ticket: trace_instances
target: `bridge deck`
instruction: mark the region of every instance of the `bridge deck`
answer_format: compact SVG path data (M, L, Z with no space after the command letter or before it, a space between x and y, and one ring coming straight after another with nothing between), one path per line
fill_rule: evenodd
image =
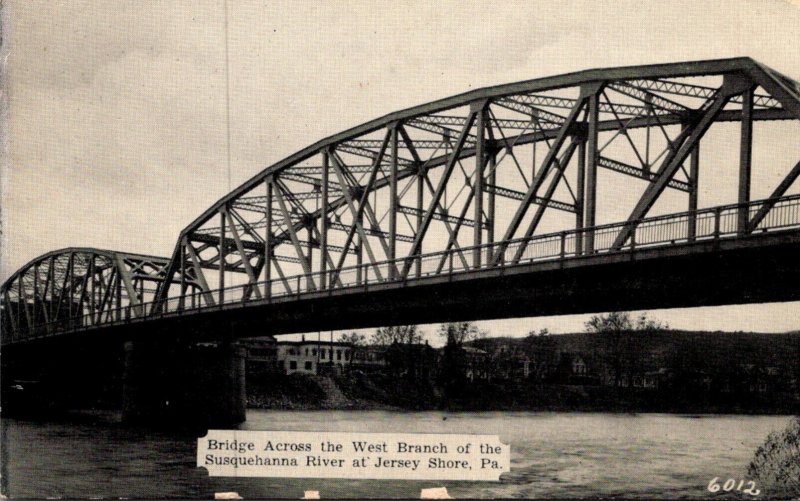
M626 222L513 240L502 248L497 243L480 246L481 264L472 266L473 247L426 254L414 259L417 271L404 279L392 279L391 268L405 266L408 258L347 268L329 275L328 288L319 288L319 275L300 275L259 283L260 297L254 293L252 284L200 292L184 300L154 301L107 312L104 319L88 314L36 325L31 330L14 332L4 338L4 345L69 334L96 331L115 326L148 323L220 313L214 317L230 322L257 316L263 332L282 333L331 328L355 328L403 321L402 312L421 309L420 301L435 301L449 312L415 313L415 322L453 317L490 318L601 310L614 305L608 299L583 297L599 294L611 286L590 282L600 280L619 283L614 293L619 301L635 299L621 289L647 290L648 298L637 301L644 307L682 306L692 294L672 290L673 295L657 292L659 282L666 286L669 275L677 278L676 287L698 286L697 277L712 281L717 289L731 289L747 275L753 285L741 284L739 292L725 295L706 291L694 299L699 304L798 299L797 291L777 283L796 274L793 263L800 240L800 195L783 197L648 218L633 223ZM744 232L736 226L740 211L745 210L752 220L762 211L765 215L754 228ZM635 227L624 246L613 244L622 227ZM580 240L594 238L595 252L581 253ZM357 312L360 318L337 318L336 312ZM733 273L740 277L726 275L727 285L722 283L719 275ZM773 286L764 291L763 281L768 280ZM656 284L642 284L648 280L657 280ZM757 269L760 277L750 276Z

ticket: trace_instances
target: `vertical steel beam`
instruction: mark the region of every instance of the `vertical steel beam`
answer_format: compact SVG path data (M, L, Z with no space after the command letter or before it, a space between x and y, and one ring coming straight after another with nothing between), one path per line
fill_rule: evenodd
M38 324L37 311L37 305L39 293L38 289L39 287L39 269L40 263L36 262L33 267L33 302L31 307L32 311L32 316L35 324Z
M597 177L598 143L598 135L599 95L596 93L589 97L588 118L588 131L586 153L587 156L585 170L584 199L584 228L591 228L596 225ZM585 254L591 254L594 250L594 230L589 229L585 235Z
M313 227L313 222L309 221L306 228L307 232L307 261L312 274L313 274L313 248L314 244Z
M95 265L96 257L94 253L90 253L90 263L88 273L89 280L90 294L89 298L90 318L93 325L96 305L96 296Z
M732 97L744 92L753 86L751 81L738 74L725 74L721 88L699 109L698 116L681 133L676 139L671 142L668 153L663 160L657 172L657 177L648 185L628 218L628 224L619 233L612 245L612 249L618 250L625 244L634 232L641 219L644 218L697 143L703 136Z
M693 149L690 155L689 184L688 205L689 217L687 231L687 237L689 242L693 242L696 237L696 232L698 196L699 168L699 153L700 142Z
M218 295L220 305L224 304L225 275L226 241L226 224L227 220L225 211L221 209L219 213L220 217L220 227L218 255L218 260L219 266L218 270L219 274L218 283L219 290Z
M326 262L329 269L334 270L336 269L336 265L328 252L323 253L325 254L321 254L321 258ZM341 280L336 276L332 274L328 283L332 289L337 283L341 286ZM321 242L320 232L314 227L315 234L316 238Z
M357 236L358 239L356 243L356 256L357 258L356 283L361 285L363 276L362 274L363 262L363 248L364 244L363 237L363 233L359 232ZM357 215L356 223L353 223L361 227L363 224L363 211Z
M365 247L377 277L382 279L381 273L363 227L363 214L368 205L367 198L372 189L383 153L389 142L391 134L387 132L380 154L373 165L369 180L361 195L358 208L355 207L353 197L350 191L351 187L345 178L344 165L336 155L332 155L332 166L336 175L348 208L354 220L353 224L348 231L348 236L337 267L337 272L341 270L351 242L355 233L359 235L357 251L360 255L363 246Z
M76 317L83 318L84 314L84 308L89 289L89 285L90 273L88 273L89 265L87 261L86 266L81 283L80 293L78 297ZM83 325L81 320L81 325Z
M67 309L67 318L72 318L73 312L74 279L74 253L70 252L68 259L67 272L65 276L64 287L62 291L62 298L65 294L68 300ZM68 294L67 294L63 291L68 291Z
M180 247L179 245L180 253L180 282L179 301L178 308L181 312L185 307L185 296L187 291L186 282L186 273L187 269L186 264L186 260L185 237L182 237ZM165 282L164 286L168 286ZM168 304L168 300L164 302Z
M415 232L418 232L422 225L423 207L423 196L425 185L424 170L425 166L404 126L399 123L398 130L409 152L412 156L417 169L416 180L417 197L416 199L417 215L415 228ZM420 252L415 261L416 268L415 271L417 277L421 277L422 262L421 258L422 250L422 242L420 245Z
M575 254L579 256L583 254L584 204L584 199L585 195L584 191L586 163L586 139L584 138L578 143L578 161L576 178L575 203L575 222L576 226L575 245Z
M446 189L454 168L457 162L460 158L461 152L466 141L469 136L469 132L475 120L475 113L471 112L466 121L455 146L447 162L443 172L437 189L423 219L422 226L419 230L416 235L408 256L409 260L406 260L402 273L403 278L407 277L412 263L413 259L421 254L420 247L429 226L433 218L434 213Z
M329 200L329 189L328 185L329 177L329 153L326 149L322 154L321 193L320 242L320 250L322 258L320 264L321 275L320 278L320 288L324 290L327 286L328 242L328 222Z
M42 295L43 309L45 316L45 322L50 323L53 318L53 310L55 294L54 295L55 285L55 277L54 273L55 261L55 256L51 256L48 261L48 266L44 288ZM50 293L50 302L47 301L48 290Z
M30 335L32 326L33 325L30 312L27 304L27 300L24 289L23 278L24 272L18 275L18 308L21 303L25 315L26 321L26 330Z
M737 219L737 233L741 235L745 234L747 230L749 217L747 204L750 200L751 182L752 154L752 125L753 99L754 89L751 87L742 94L742 114L741 121L740 154L738 195L738 203L739 204Z
M265 180L266 194L265 217L265 224L266 224L264 241L265 275L265 284L264 297L269 298L271 294L272 264L272 256L273 252L272 243L272 217L273 195L273 186L270 178Z
M536 194L548 175L552 166L557 159L558 154L571 131L572 126L585 107L587 99L592 96L596 98L603 85L602 81L591 84L587 84L581 88L581 96L574 104L567 118L561 126L555 139L551 144L539 170L526 192L508 226L493 261L497 264L503 261L508 244L513 238L530 206L536 198Z
M486 114L486 102L481 102L477 110L475 110L476 120L475 168L473 177L474 195L474 215L473 238L473 267L477 269L481 267L481 249L483 234L483 198L484 184L483 173L485 162L485 136Z
M492 189L488 194L488 207L487 238L487 242L490 246L489 253L486 258L487 263L492 263L492 258L493 246L495 237L496 217L496 190ZM496 150L494 150L489 153L488 159L489 165L489 184L496 188Z
M416 187L417 191L416 196L416 204L417 212L415 233L419 233L422 227L422 220L423 212L425 179L424 170L424 166L420 164L418 167L419 171L417 174L416 182ZM422 260L421 255L423 251L422 243L420 243L419 255L416 260L416 274L419 279L422 274Z
M115 290L116 299L116 320L119 321L122 319L122 286L121 275L118 270L116 277Z
M391 127L390 131L391 135L390 140L391 153L390 158L389 188L389 245L388 260L391 261L388 272L390 281L396 278L397 270L394 262L396 258L397 226L397 182L398 160L398 124L394 123Z

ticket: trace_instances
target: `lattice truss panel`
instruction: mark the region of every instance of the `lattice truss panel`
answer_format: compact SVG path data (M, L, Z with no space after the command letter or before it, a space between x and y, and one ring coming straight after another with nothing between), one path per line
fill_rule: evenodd
M481 90L393 114L321 141L258 174L206 212L182 232L167 274L168 280L159 293L169 309L199 303L209 304L353 285L366 280L396 280L521 260L527 250L526 237L592 227L602 222L637 221L651 214L698 210L698 194L714 193L722 179L742 179L729 193L707 197L709 202L736 203L750 200L750 172L780 172L780 177L767 179L758 192L764 198L787 194L798 174L797 121L800 116L799 84L747 58L721 61L591 71ZM755 137L767 140L784 133L787 158L779 165L752 165L754 131L764 124L766 133ZM570 241L568 252L578 254L600 247L622 247L630 238L634 224L602 238L586 231ZM749 215L745 226L752 232L770 209ZM204 292L190 294L188 283L196 283ZM707 149L699 146L713 134Z
M0 328L5 342L151 315L236 302L255 301L384 282L409 281L437 275L620 250L638 245L663 245L725 235L739 237L755 232L797 227L800 222L800 197L796 181L800 173L800 84L748 58L594 70L481 89L395 113L324 139L260 172L204 212L181 232L171 259L91 249L64 249L34 259L9 278L0 288Z
M93 249L64 249L40 256L23 267L3 284L0 294L3 342L13 342L26 337L44 335L52 331L93 326L127 318L145 316L154 299L159 285L164 281L169 260L166 258Z

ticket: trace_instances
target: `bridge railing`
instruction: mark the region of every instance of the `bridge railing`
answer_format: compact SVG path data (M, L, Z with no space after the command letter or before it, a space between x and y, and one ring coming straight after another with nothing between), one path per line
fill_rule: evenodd
M323 287L323 277L321 273L294 276L194 293L164 301L155 301L92 313L16 329L10 336L10 342L93 328L98 326L126 323L154 316L169 316L233 305L261 304L265 301L289 301L308 294L323 294L342 289L375 287L384 284L406 284L429 277L444 276L557 260L580 259L590 256L632 251L638 249L721 239L739 238L755 232L770 232L800 228L800 194L773 199L768 199L646 218L636 221L601 225L470 247L461 247L388 261L361 264L326 273ZM617 241L622 230L630 230L630 236L620 245Z

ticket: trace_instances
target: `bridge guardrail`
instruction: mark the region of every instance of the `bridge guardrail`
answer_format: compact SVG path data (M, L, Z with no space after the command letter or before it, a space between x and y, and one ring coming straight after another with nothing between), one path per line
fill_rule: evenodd
M366 263L326 273L327 288L320 288L322 274L300 275L194 293L164 301L153 301L100 312L88 313L19 329L12 329L9 343L109 325L123 324L157 316L170 316L223 307L227 305L291 299L307 294L388 283L403 283L433 276L457 274L545 261L578 258L582 256L626 252L637 249L717 239L742 237L755 232L777 231L800 227L800 194L774 198L646 218L634 222L614 223L487 244L476 247L454 247L447 250L374 263ZM621 245L615 245L620 232L627 227L631 229L630 237Z

